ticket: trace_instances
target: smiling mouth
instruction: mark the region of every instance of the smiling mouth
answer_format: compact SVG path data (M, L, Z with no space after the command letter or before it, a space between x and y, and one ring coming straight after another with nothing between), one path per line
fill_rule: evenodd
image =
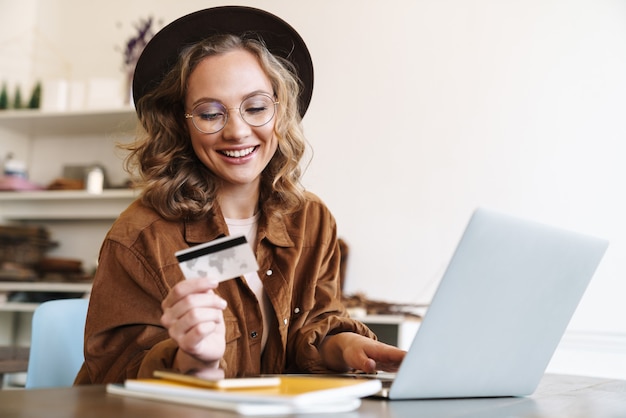
M228 150L218 151L222 154L228 157L233 158L239 158L244 157L250 154L258 147L254 146L253 146L251 147L239 150Z

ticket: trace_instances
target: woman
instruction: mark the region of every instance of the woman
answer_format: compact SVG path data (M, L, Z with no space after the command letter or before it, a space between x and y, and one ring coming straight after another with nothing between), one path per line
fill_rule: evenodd
M182 18L164 28L146 47L135 72L134 91L137 113L146 132L130 147L128 163L141 174L142 196L118 218L104 240L91 296L85 336L85 362L76 379L76 384L118 382L128 378L151 377L154 370L167 369L209 376L237 377L271 373L396 370L405 352L379 342L366 326L349 318L339 299L339 253L334 218L315 195L301 189L299 163L306 147L300 122L310 100L312 73L307 48L290 25L269 13L245 7L211 8ZM178 250L224 236L244 234L254 249L260 270L219 284L212 278L184 279L174 254ZM177 58L175 66L170 63L173 50ZM286 38L293 45L291 49L283 47Z

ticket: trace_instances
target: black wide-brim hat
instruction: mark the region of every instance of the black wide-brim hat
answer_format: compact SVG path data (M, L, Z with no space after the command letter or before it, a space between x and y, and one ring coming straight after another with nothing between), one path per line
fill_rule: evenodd
M259 38L263 41L271 53L286 59L292 63L302 84L301 92L298 99L300 116L304 116L311 100L313 87L313 64L306 44L293 27L280 18L268 12L255 8L240 6L223 6L198 11L182 17L165 26L147 44L137 62L133 79L133 99L135 103L143 96L155 88L176 63L182 50L188 46L216 34L233 34Z

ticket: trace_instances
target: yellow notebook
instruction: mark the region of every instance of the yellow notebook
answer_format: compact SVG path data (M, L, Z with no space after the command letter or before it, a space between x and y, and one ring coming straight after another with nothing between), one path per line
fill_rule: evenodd
M281 380L279 376L266 376L242 378L233 378L211 379L203 378L170 371L158 370L153 373L155 377L166 380L214 389L235 389L254 388L275 387L281 384Z
M245 415L278 415L298 413L335 413L352 411L360 406L360 398L376 394L381 388L381 382L374 379L359 379L318 375L282 375L271 377L279 379L278 384L268 386L238 387L231 382L229 388L219 387L207 387L206 383L198 384L175 381L173 377L158 379L129 379L123 384L111 384L106 387L109 393L136 397L233 411Z

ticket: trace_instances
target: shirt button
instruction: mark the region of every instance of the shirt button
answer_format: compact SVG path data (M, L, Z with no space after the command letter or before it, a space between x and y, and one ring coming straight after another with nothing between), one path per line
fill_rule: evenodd
M288 324L288 320L286 317L283 321L285 326L286 325Z
M294 313L296 314L300 313L300 309L301 308L297 307L294 309Z
M274 272L270 269L266 271L266 275L269 276L271 276L273 273Z
M256 338L258 335L259 334L255 331L252 331L250 334L251 338Z

